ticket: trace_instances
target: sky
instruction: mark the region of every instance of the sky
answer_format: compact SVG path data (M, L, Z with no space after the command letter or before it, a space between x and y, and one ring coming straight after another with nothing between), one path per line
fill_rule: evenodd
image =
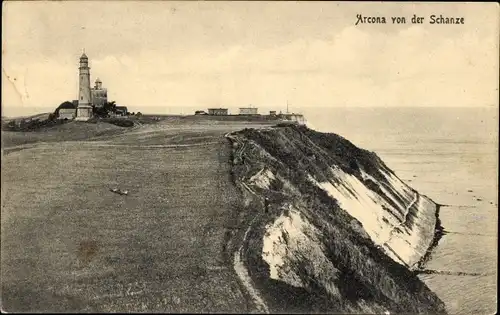
M2 17L2 114L43 109L53 110L63 101L77 99L78 85L78 60L84 48L89 58L92 82L99 77L108 91L108 98L137 111L142 108L223 107L235 108L251 104L257 107L286 107L287 101L296 108L316 107L469 106L498 106L500 10L497 3L474 3L290 2L271 2L77 1L3 1ZM429 18L431 14L464 18L465 25L429 25ZM358 15L386 17L386 24L355 24ZM405 16L407 24L392 24L391 16ZM413 14L426 18L423 24L411 24Z

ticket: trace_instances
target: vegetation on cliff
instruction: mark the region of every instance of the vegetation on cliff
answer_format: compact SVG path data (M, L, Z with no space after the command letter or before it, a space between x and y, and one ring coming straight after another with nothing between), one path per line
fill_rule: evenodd
M336 180L328 175L333 166L348 174L361 178L364 171L375 181L380 181L390 186L383 174L391 171L374 153L360 149L339 135L319 133L302 126L285 126L266 129L245 129L228 136L233 143L233 178L241 190L246 201L246 209L253 217L243 215L243 220L252 220L252 227L244 241L246 265L256 287L263 296L270 311L274 312L399 313L445 313L444 305L435 294L406 267L396 262L377 246L369 236L361 223L340 207L338 202L319 187L311 182L311 178L318 182ZM408 201L387 197L387 203L403 203ZM368 185L370 189L376 190L378 186Z
M49 114L48 119L27 119L11 120L7 122L2 122L2 131L19 131L26 132L35 131L46 128L61 125L67 121L54 119L53 114Z

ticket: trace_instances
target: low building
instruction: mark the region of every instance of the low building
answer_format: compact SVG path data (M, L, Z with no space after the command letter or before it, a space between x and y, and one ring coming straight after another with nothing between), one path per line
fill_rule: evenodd
M278 116L279 118L280 119L285 122L291 122L300 125L305 125L306 123L305 117L301 114L291 113L290 115L289 113L283 114L280 113Z
M201 110L197 110L196 112L195 110L195 115L207 115L207 113L205 111Z
M226 108L209 108L208 110L208 114L211 115L219 116L228 115L228 109Z
M64 108L59 110L58 119L62 119L62 120L66 119L71 120L75 118L76 114L76 109L75 109Z
M270 111L269 114L271 116L276 116L277 112L276 114L276 111Z
M128 110L126 106L116 106L116 115L121 116L126 116L128 112Z
M258 108L252 107L246 107L242 108L239 108L239 115L258 115Z
M60 105L58 107L55 111L55 116L56 114L57 119L68 119L70 120L75 118L77 114L77 106L79 105L74 103L76 102L71 102L67 101L65 102L64 102Z

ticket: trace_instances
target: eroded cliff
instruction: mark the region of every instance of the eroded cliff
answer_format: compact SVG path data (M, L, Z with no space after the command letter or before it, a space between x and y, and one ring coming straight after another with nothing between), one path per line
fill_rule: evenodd
M339 135L319 133L304 126L287 125L264 129L247 129L227 135L233 146L232 176L245 198L245 211L240 217L249 227L242 236L242 244L235 254L235 268L252 299L261 311L282 312L332 312L395 313L407 312L444 313L444 305L415 274L435 239L439 226L437 215L439 206L404 183L374 153L358 148Z

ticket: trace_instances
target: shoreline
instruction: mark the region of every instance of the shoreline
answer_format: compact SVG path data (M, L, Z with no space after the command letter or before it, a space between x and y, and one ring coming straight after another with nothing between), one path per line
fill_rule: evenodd
M414 271L415 274L419 274L423 270L425 266L431 258L434 250L439 244L439 242L446 233L444 228L441 223L441 219L439 218L439 214L440 210L443 205L435 202L436 208L435 215L436 221L434 229L434 235L432 240L426 252L417 263L417 267ZM427 196L421 195L427 198Z

